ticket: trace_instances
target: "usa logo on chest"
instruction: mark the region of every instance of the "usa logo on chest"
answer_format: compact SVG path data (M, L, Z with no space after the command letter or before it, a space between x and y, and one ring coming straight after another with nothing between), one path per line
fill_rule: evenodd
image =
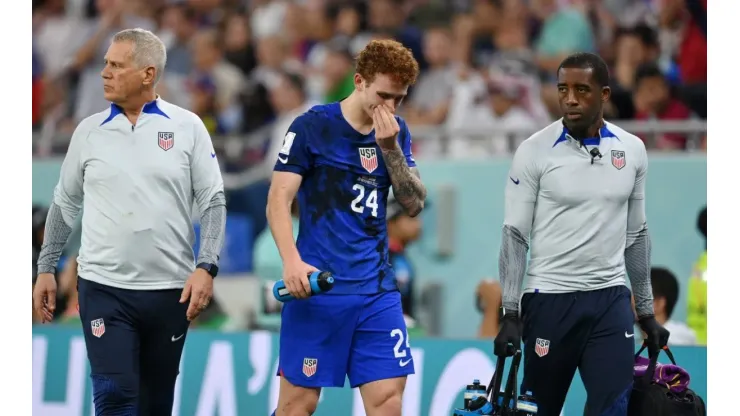
M377 152L376 148L359 148L359 150L361 165L370 173L374 172L378 166L378 161Z
M174 145L174 132L158 132L158 145L162 150L167 151L171 149Z
M612 159L611 157L612 163L612 165L618 170L620 170L625 167L626 163L625 151L616 150L612 150L611 153Z

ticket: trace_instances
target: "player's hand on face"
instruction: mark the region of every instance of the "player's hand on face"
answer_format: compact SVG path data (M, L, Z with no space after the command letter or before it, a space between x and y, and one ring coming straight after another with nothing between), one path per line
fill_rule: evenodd
M373 123L375 134L376 143L383 149L393 149L397 144L396 139L400 131L400 128L392 112L384 105L379 105L374 108L373 113Z
M186 313L188 321L192 321L204 310L208 307L213 296L213 278L205 269L197 268L187 280L181 296L180 303L184 303L190 300L189 306Z
M307 298L312 294L308 277L310 273L318 271L318 269L300 260L300 259L292 262L287 262L284 264L283 277L284 282L287 289L291 295L298 299L303 299Z
M56 307L57 285L54 274L48 273L42 273L38 275L33 291L33 303L34 309L42 324L53 321L53 314Z

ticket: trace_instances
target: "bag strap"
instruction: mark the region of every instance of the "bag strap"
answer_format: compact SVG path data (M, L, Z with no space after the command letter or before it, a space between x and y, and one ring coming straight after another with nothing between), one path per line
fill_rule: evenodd
M502 414L506 414L512 398L516 398L517 394L517 377L522 355L521 350L517 349L513 356L502 400L502 406L498 408L497 415ZM498 400L501 395L501 385L503 381L503 376L506 358L504 357L498 357L496 365L496 369L486 393L490 397L490 401L495 407L498 406Z
M649 364L643 379L647 383L651 383L654 377L659 355L661 350L658 350L654 356L649 356ZM674 357L671 351L668 346L664 346L662 349L666 354L673 365L677 365ZM643 340L643 343L641 347L635 355L635 359L639 357L643 351L647 348L647 342Z

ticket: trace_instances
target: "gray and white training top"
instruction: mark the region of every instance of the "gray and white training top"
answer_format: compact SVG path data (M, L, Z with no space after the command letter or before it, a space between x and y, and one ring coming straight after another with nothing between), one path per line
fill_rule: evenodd
M505 201L504 238L500 260L501 276L504 289L504 306L517 311L520 293L533 292L557 293L594 290L625 284L626 271L630 272L634 290L636 276L649 290L649 240L647 236L645 208L645 184L648 164L645 146L639 138L608 122L604 122L598 137L580 142L569 135L561 119L533 135L521 144L515 153L506 186ZM625 262L626 250L639 239L644 246L637 255ZM524 288L518 274L523 274L527 246L531 247ZM591 149L597 147L602 157L592 158ZM508 238L506 234L515 234L517 238ZM518 239L520 248L512 247Z
M110 286L128 289L147 290L182 288L195 266L193 251L194 233L192 222L193 203L203 213L213 206L220 208L225 216L222 177L210 137L202 121L193 113L158 98L145 105L134 126L116 105L82 121L74 132L54 193L52 208L59 206L65 224L70 226L83 206L82 233L78 272L82 278ZM210 232L217 241L206 257L198 260L216 264L223 241L224 217L214 222L219 229ZM50 212L46 227L54 221Z

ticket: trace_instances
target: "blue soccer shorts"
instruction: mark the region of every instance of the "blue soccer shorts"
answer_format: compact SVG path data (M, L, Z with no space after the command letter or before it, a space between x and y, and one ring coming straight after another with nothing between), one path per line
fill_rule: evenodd
M310 388L327 387L343 387L347 376L352 388L374 381L402 377L414 373L414 366L402 310L400 292L395 291L371 295L319 295L307 299L288 302L283 306L282 313L278 375L284 377L293 385Z

